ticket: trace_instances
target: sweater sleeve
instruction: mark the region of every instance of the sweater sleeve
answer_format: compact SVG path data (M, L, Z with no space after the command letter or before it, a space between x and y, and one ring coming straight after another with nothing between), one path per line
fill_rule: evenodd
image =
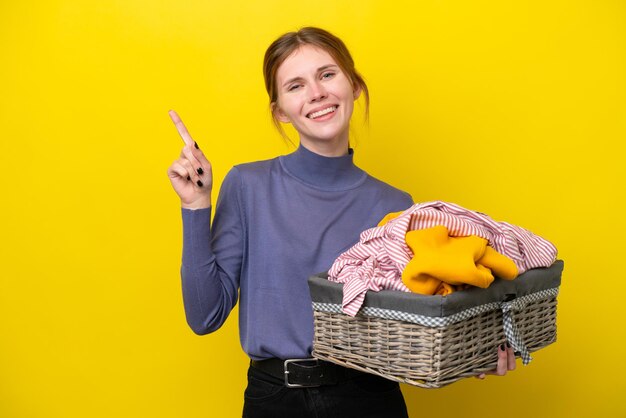
M243 214L241 204L241 182L237 171L234 167L225 177L218 197L213 225L210 226L211 208L193 210L182 208L183 232L183 250L181 274L184 305L187 323L196 334L201 335L213 332L220 328L237 302L244 244Z

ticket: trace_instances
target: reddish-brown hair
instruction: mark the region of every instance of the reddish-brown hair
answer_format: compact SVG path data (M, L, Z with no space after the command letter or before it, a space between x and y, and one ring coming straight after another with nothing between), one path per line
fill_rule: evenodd
M273 111L278 99L278 89L276 85L276 74L281 64L295 51L303 45L312 45L325 51L333 58L349 80L354 90L357 85L365 96L365 120L369 118L369 91L363 78L355 68L354 62L350 53L343 41L326 30L314 27L304 27L297 31L285 33L274 41L267 49L264 58L263 69L266 89L269 96L273 122L283 137L289 140Z

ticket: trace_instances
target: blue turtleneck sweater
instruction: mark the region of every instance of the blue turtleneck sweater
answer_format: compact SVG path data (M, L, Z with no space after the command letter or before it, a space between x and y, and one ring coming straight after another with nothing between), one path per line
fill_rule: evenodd
M323 157L301 146L293 153L268 160L238 165L232 168L224 179L218 198L212 227L210 223L211 208L192 210L182 208L183 228L182 287L187 322L196 334L205 334L215 331L222 325L240 297L239 324L242 348L253 359L310 357L313 338L313 317L307 278L313 274L328 270L338 256L357 242L362 231L376 225L387 213L406 209L413 204L409 195L374 178L353 164L353 152L341 157Z

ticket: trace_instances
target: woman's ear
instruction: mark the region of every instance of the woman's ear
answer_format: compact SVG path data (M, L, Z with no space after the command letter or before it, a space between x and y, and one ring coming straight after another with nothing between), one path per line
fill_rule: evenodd
M286 123L290 123L290 121L287 116L280 108L277 103L278 102L272 102L271 107L272 112L276 118L277 119L281 122Z
M361 86L357 84L355 89L354 90L354 100L357 100L359 98L362 91L362 90Z

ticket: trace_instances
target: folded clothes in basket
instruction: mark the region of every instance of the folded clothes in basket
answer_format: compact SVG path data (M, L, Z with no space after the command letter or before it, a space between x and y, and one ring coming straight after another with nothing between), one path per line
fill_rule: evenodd
M526 365L531 361L530 353L556 341L556 300L563 270L563 261L558 260L548 268L530 269L512 281L496 279L488 289L472 288L456 292L446 296L434 295L427 296L414 293L389 290L366 293L362 308L354 318L342 312L343 285L329 281L326 273L310 277L309 284L313 305L315 334L312 354L319 358L379 375L390 379L423 387L440 387L465 377L473 376L494 368L497 360L496 346L508 341Z

